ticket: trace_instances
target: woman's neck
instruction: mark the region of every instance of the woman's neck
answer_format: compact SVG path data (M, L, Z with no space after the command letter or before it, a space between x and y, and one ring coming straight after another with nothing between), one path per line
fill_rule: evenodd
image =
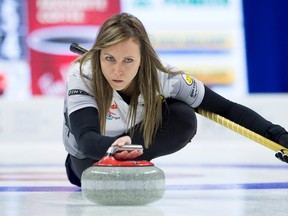
M129 97L131 98L134 93L135 95L135 88L136 90L135 82L132 81L128 87L120 91L117 92L121 94L122 95L126 95L124 96Z

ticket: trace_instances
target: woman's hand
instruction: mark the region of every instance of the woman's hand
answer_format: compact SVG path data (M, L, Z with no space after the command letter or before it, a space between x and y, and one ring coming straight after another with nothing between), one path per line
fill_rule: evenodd
M118 152L114 154L114 158L118 160L129 160L137 157L144 153L140 150L126 151L127 150L119 152ZM119 138L112 143L112 146L116 146L114 145L121 147L125 145L130 145L131 143L131 138L128 136L124 136Z

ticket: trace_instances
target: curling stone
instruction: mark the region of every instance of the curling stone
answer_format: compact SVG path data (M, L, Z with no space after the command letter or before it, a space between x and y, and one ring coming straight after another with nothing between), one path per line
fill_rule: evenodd
M95 203L106 205L144 205L161 199L165 191L165 176L163 171L155 166L153 163L144 160L138 161L119 161L115 159L113 155L117 152L125 150L129 151L134 150L142 150L142 145L126 145L122 147L111 146L104 157L83 172L81 178L82 193L85 198Z

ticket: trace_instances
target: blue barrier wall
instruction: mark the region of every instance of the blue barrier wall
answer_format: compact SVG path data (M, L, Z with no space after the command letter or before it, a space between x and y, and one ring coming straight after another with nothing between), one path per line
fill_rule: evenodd
M288 92L288 23L287 25L288 17L288 1L284 0L279 0L275 1L271 0L254 1L248 0L243 0L243 8L244 18L245 34L247 57L247 64L249 92L254 93Z

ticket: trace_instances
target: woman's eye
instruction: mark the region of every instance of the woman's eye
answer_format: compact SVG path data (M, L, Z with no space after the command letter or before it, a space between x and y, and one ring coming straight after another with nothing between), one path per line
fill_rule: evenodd
M128 58L124 59L124 61L125 63L129 63L133 62L133 59L131 58Z
M106 56L106 60L109 61L114 61L114 58L110 56Z

